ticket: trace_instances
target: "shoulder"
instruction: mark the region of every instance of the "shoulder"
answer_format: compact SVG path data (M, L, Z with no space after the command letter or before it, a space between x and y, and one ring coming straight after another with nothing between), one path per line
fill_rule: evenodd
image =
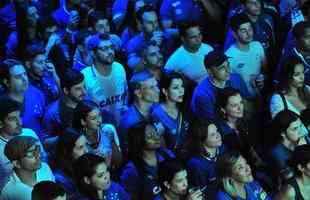
M279 193L277 194L275 199L295 199L296 197L296 193L295 188L290 184L286 184L288 185L283 186Z
M202 47L201 45L203 52L204 50L207 54L208 53L213 50L213 47L210 45L206 43L202 43Z
M21 136L29 136L34 138L38 140L39 140L39 139L36 133L31 129L27 128L23 128L22 131Z
M194 90L193 97L195 96L204 95L211 92L211 88L212 86L209 81L209 78L206 78L200 82L195 88Z
M238 50L235 45L236 44L232 44L225 52L226 55L229 56L233 56L234 53Z
M225 191L221 190L219 190L216 195L216 200L231 200L232 199Z
M152 111L151 115L157 117L161 116L164 111L161 106L160 104L157 104L152 107Z
M80 72L84 75L84 77L91 73L91 67L87 67L85 68Z
M25 94L25 97L27 97L33 100L34 99L38 98L39 97L44 97L44 95L40 90L33 86L34 85L29 84L29 86Z
M254 51L264 53L264 49L261 43L262 42L256 41L252 41L250 44L250 46L253 52Z
M171 55L168 59L167 63L170 62L175 61L175 62L179 60L176 58L180 57L178 56L181 55L185 53L185 50L183 46L181 46L177 48Z
M187 163L187 167L192 169L199 168L200 164L201 166L202 161L199 157L195 156L194 156L190 158Z
M231 73L229 79L231 81L236 83L236 82L240 83L239 82L243 81L243 80L239 74L235 73Z
M118 75L126 76L125 70L122 64L118 62L114 61L112 65L114 66L112 66L113 68L113 72L114 72Z

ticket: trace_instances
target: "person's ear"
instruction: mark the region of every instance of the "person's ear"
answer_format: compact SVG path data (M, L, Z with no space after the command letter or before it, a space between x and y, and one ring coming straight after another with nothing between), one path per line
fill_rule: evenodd
M69 94L69 89L65 87L63 89L64 94L67 95Z
M220 112L224 113L222 114L225 115L226 114L226 110L222 107L220 107Z
M6 78L3 79L3 83L8 89L10 85L10 84L8 79Z
M300 164L298 164L297 167L299 171L303 172L304 171L304 167Z
M168 91L164 88L162 88L162 92L165 96L167 99L168 95Z
M86 121L83 119L81 119L81 125L85 127L86 125Z
M168 181L164 181L164 183L163 183L165 187L169 190L170 188L170 183L169 185Z
M12 162L13 168L15 168L20 169L21 167L20 161L16 160L13 160Z
M84 175L83 180L84 182L89 185L91 182L89 178L85 176Z
M237 39L238 38L237 31L233 30L232 29L232 34L234 39Z
M180 36L181 41L183 44L185 40L184 36Z
M26 60L25 65L28 71L31 67L31 62L29 61L27 61Z
M140 87L139 89L135 89L134 92L135 96L137 96L139 98L143 97L142 96L142 92Z

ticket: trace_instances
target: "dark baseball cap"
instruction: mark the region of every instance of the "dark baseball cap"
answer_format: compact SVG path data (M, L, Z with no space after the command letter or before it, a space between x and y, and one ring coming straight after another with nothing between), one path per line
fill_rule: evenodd
M206 69L210 68L211 67L217 67L221 65L229 58L231 57L227 57L224 53L224 52L218 50L214 50L210 52L206 55L205 54L204 60L204 64Z

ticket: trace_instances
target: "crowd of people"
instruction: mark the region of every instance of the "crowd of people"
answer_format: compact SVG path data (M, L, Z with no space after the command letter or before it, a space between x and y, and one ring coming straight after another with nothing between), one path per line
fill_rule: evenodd
M310 200L310 1L305 0L87 0L1 0L0 6L0 200L207 200L270 200Z

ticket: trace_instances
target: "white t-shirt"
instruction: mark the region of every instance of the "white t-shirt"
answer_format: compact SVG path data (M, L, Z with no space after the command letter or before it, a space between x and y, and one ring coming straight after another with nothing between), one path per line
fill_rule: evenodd
M10 177L9 181L2 190L0 199L3 200L31 200L31 193L33 189L34 188L30 186L23 183L16 174L15 171ZM42 162L41 167L36 173L36 183L38 183L42 181L53 181L54 183L55 179L54 176L50 168L47 164Z
M204 62L204 58L209 52L213 50L213 48L207 44L203 43L197 52L193 53L190 52L185 49L184 46L179 47L169 58L164 68L165 70L170 71L174 71L178 72L182 74L188 78L198 83L207 77L207 70L205 69Z
M99 105L102 110L107 110L113 114L117 122L119 122L121 114L127 109L128 97L128 88L125 70L121 64L117 62L113 62L111 72L109 76L103 76L98 72L94 66L88 67L82 70L84 77L85 86L88 96Z
M5 155L4 152L5 145L7 144L8 140L0 136L0 192L4 186L8 181L13 172L13 165ZM41 147L41 155L43 159L47 159L47 155L43 148L43 146L40 141L38 137L33 130L27 128L23 128L20 136L30 136L38 140L39 143Z
M257 91L252 87L251 78L252 75L257 75L261 73L261 71L262 65L265 60L265 55L263 47L260 42L254 41L250 43L249 50L246 52L239 50L235 43L224 53L229 57L230 70L231 68L232 73L238 73L242 77L245 82L250 93L253 95L257 94Z

